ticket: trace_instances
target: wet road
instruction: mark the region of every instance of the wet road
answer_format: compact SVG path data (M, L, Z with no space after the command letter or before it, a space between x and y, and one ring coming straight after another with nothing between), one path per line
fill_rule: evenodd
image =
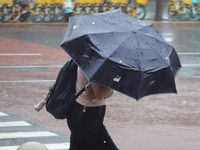
M113 138L120 150L131 150L135 149L144 150L199 150L200 148L200 131L199 127L200 123L200 70L200 48L199 44L200 30L200 23L181 22L162 23L156 22L155 26L161 34L170 44L174 46L177 51L183 66L176 79L178 94L169 94L149 96L144 98L138 102L130 98L119 93L115 92L113 97L108 100L107 110L105 123ZM0 110L20 116L32 122L63 134L69 135L65 120L55 120L43 109L39 114L34 111L33 106L44 97L47 92L48 87L52 85L59 69L68 57L64 51L59 46L65 33L67 26L61 25L43 25L31 25L27 26L0 26Z

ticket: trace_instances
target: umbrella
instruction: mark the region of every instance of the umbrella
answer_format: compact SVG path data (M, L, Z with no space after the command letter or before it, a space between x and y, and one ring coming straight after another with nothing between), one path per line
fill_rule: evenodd
M112 11L102 13L85 15L78 15L70 18L67 31L61 46L74 60L83 71L89 81L94 82L113 89L136 99L137 100L147 95L163 93L177 93L175 82L175 76L181 66L178 56L174 48L167 43L160 35L152 24L137 20L126 14L118 10Z

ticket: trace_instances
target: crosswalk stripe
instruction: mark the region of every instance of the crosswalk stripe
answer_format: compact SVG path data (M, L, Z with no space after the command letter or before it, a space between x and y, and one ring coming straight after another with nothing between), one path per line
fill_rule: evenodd
M0 113L0 117L3 116L3 117L6 116L10 116L8 114L1 112Z
M32 132L18 132L4 133L0 133L0 139L9 139L18 138L22 138L37 137L41 137L54 136L58 136L57 134L46 131L36 131Z
M54 144L43 144L50 150L54 150L65 149L69 149L70 144L68 143L58 143Z
M17 126L15 127L26 126L30 126L32 125L27 122L23 121L11 121L9 122L0 122L0 127L12 127Z
M44 144L48 149L49 150L56 150L69 149L69 145L71 144L67 143L56 143L54 144ZM0 150L15 150L20 146L2 146L4 147L0 147Z
M69 137L58 134L48 130L48 129L30 123L21 119L16 116L12 115L10 115L1 111L0 112L0 119L1 117L0 126L0 150L15 150L21 145L27 142L28 141L34 141L39 142L43 144L50 150L68 150L70 146L69 141ZM7 141L9 141L9 145L8 143Z
M182 64L183 67L200 67L200 64Z
M2 146L4 147L0 147L0 150L15 150L20 146Z

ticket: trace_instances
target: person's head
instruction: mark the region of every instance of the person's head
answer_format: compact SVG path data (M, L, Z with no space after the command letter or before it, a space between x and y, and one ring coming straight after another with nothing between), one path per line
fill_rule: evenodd
M16 150L48 150L44 145L38 142L28 142L23 144Z

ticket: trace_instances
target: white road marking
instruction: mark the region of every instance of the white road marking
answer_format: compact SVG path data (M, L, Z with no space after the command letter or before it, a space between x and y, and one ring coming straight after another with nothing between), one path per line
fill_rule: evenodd
M0 113L0 117L9 116L8 114L1 112Z
M55 136L59 136L58 134L47 131L32 131L30 127L31 132L12 132L8 132L3 129L0 134L0 142L1 140L1 139L6 140L11 140L19 138L25 138L23 139L30 138L41 138L39 137L48 138L55 138ZM33 125L25 121L13 121L1 122L0 120L0 129L2 129L4 127L8 127L10 128L24 126L31 126ZM43 144L50 150L56 150L69 149L70 145L71 144L67 142L65 143L56 143L52 142L48 144L42 143ZM22 143L19 145L14 142L13 143L14 145L9 144L0 146L0 150L15 150L20 147L20 145L24 143ZM9 116L11 116L10 115L0 111L0 117Z
M200 67L200 64L182 64L182 67Z
M0 122L0 127L13 127L18 126L16 127L25 126L33 126L27 122L23 121L11 121L9 122Z
M179 55L200 55L200 52L178 52Z
M69 149L70 145L70 143L54 143L56 144L53 143L51 144L43 144L50 150L54 150L65 149Z
M0 56L40 56L42 54L40 53L24 53L12 54L6 53L4 54L0 54Z
M6 139L21 138L36 137L43 137L54 136L58 136L57 134L46 131L35 131L33 132L15 132L7 133L9 132L5 133L0 133L0 139Z
M0 66L0 69L4 69L19 68L60 68L63 66L61 65L57 65L53 66ZM200 64L183 64L181 65L187 67L187 66L191 67L195 66L193 67L200 66Z
M40 82L44 83L55 82L55 80L2 80L4 81L0 81L0 83L42 83Z
M65 149L69 149L70 144L68 143L54 143L50 144L43 144L50 150L58 150ZM0 150L15 150L20 146L2 146L4 147L0 147Z
M43 66L0 66L0 70L1 68L5 69L4 68L6 69L13 68L59 68L63 66L61 65L45 65Z
M16 149L20 146L2 146L1 148L0 146L0 150L18 150Z

